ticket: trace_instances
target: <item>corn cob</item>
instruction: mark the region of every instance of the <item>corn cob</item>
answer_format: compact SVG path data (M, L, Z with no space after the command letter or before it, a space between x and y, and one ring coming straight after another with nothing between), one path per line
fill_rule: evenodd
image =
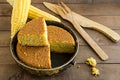
M13 4L12 16L11 23L11 27L12 25L11 30L11 38L13 38L13 37L18 31L20 29L24 26L27 20L28 14L28 13L30 6L31 0L15 0Z
M29 18L34 19L32 18L43 17L47 20L52 20L60 22L60 19L59 19L52 15L48 13L37 8L31 5L29 11Z
M28 17L31 19L40 17L44 17L46 21L47 20L51 20L59 22L60 22L62 21L58 18L48 13L37 8L31 5L29 9L29 13ZM7 0L7 2L11 5L13 5L14 1L15 0Z
M14 2L14 0L7 0L8 3L12 6Z

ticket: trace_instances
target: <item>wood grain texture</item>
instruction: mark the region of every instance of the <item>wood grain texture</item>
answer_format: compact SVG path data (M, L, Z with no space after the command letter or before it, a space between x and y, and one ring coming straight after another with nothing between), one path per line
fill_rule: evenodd
M11 28L11 17L0 17L0 22L1 20L0 25L0 30L10 30Z
M120 71L120 40L118 43L114 43L102 34L96 31L84 28L85 30L96 42L109 56L110 57L109 60L105 61L101 61L100 59L92 49L86 43L82 38L81 36L77 34L77 35L79 38L79 50L78 54L75 59L75 60L78 64L69 68L65 71L59 74L55 75L51 77L40 78L29 74L21 69L16 63L12 57L11 54L9 47L10 41L10 19L12 8L6 1L7 0L0 0L0 80L120 80L120 75L119 77ZM120 4L120 0L62 0L64 2L69 4L66 4L73 10L78 13L85 16L86 17L100 23L105 25L117 32L119 35L120 33ZM100 71L101 75L97 77L92 76L90 70L91 72L91 68L85 64L85 62L88 57L93 57L97 60L98 64L97 67ZM50 11L42 5L42 2L45 1L56 3L57 3L61 0L32 0L32 5L36 6L37 7L58 17L60 17ZM70 27L71 27L71 24L63 20L62 21ZM72 28L70 28L74 30L76 29ZM76 30L75 33L77 33Z
M109 16L114 16L112 15L116 16L120 16L119 12L120 14L120 5L118 4L67 4L72 10L82 15L92 15L96 16L94 15L104 16L102 15L106 16L104 15ZM3 15L10 15L11 13L11 11L12 7L8 4L0 4L0 16ZM44 4L32 4L42 10L50 12L51 13L53 12L49 11L47 10L49 9L47 9L42 5Z
M57 3L63 1L61 2L70 3L78 3L76 4L81 3L92 3L92 0L32 0L32 3L36 3L39 4L37 3L48 2ZM7 1L5 0L0 0L1 3L7 3Z
M47 2L58 3L62 1L62 2L67 3L78 3L76 4L81 3L92 3L92 0L33 0L32 3L38 3Z
M120 5L118 4L67 4L71 9L72 10L78 13L78 14L85 15L95 15L93 16L97 15L102 16L100 15L104 16L102 15L106 16L104 15L110 16L114 16L112 15L116 16L119 16L120 14L119 15L120 11ZM41 7L39 3L39 5L37 4L32 4L35 6L39 8L40 9L44 9L42 10L48 11L42 4Z
M8 4L0 4L0 16L4 16L11 15L12 10L12 6L11 6Z
M100 45L119 45L120 43L120 41L116 43L112 42L112 41L102 34L96 31L92 30L86 29L86 32L89 33L90 36ZM120 35L120 34L119 30L113 30L116 32ZM79 39L79 41L80 41L80 40ZM81 39L81 41L82 41L82 40ZM81 44L82 44L82 43L81 42Z
M78 4L74 5L72 4L67 5L73 10L78 13L82 15L100 15L98 16L103 15L111 16L112 14L112 16L114 15L118 16L116 15L120 15L119 12L120 14L119 9L120 11L120 5L118 4Z
M62 1L66 3L120 3L120 0L32 0L32 3L41 3L45 1L46 2L48 2L57 3ZM7 3L6 0L0 0L1 3Z
M10 42L10 31L0 31L0 46L9 46Z
M0 0L0 3L2 3L6 2L6 0Z
M87 18L78 14L73 12L73 17L75 17L76 21L80 24L78 26L80 25L84 27L90 28L96 30L100 32L112 40L112 41L117 42L120 40L120 38L119 34L115 32L108 27L98 23ZM83 31L81 30L77 29L80 30L77 32ZM88 37L87 34L86 37ZM80 28L81 27L79 27L79 28ZM85 33L84 32L84 34L85 34ZM84 36L83 35L83 37L84 37ZM91 40L91 39L90 38L90 40Z
M90 57L92 57L96 59L98 63L120 63L120 58L119 60L120 53L119 55L120 50L120 46L100 46L103 50L104 51L105 51L107 55L108 53L109 59L106 61L101 61L100 59L92 49L88 46L80 46L79 49L79 51L75 59L76 62L79 63L85 63L86 59ZM114 56L115 55L117 56Z
M14 64L10 65L12 64L4 64L0 65L0 74L1 80L18 80L18 78L22 76L18 75L20 72L21 74L21 69L17 66L19 65ZM20 79L19 78L19 80L20 80Z
M91 2L96 3L120 3L120 0L94 0Z
M115 76L119 76L120 70L120 64L98 64L97 67L100 71L101 75L100 73L100 76L96 77L92 75L91 74L91 69L88 65L84 64L76 64L76 65L69 68L65 71L59 74L55 75L51 77L47 77L39 78L41 77L32 76L24 71L22 70L16 65L8 64L10 65L0 65L1 66L0 69L1 73L0 74L1 80L109 80L107 79L112 80L120 80L118 79L120 78ZM77 67L80 66L79 68ZM4 73L6 74L3 74Z
M108 27L112 29L120 29L120 24L119 19L120 21L120 16L84 16L86 17L97 22L107 26ZM10 23L11 19L10 21L11 17L0 17L0 21L3 21L1 22L0 23L0 30L10 30L10 26L11 24ZM68 25L69 24L64 21L64 23ZM58 16L57 15L57 17L58 17Z
M11 54L10 49L9 47L0 47L0 64L15 64L15 62Z
M120 21L120 16L96 16L92 15L94 16L84 16L94 21L104 25L112 29L120 29L120 24L119 19Z
M60 14L63 18L69 21L73 24L73 26L79 34L79 35L83 36L82 37L89 45L97 54L101 59L102 60L107 60L109 57L108 56L98 45L89 35L80 25L80 24L76 22L79 20L77 16L76 20L74 19L72 19L74 15L73 15L71 11L68 12L70 13L64 14ZM64 8L68 8L64 3L62 4L67 7ZM65 10L67 11L69 9ZM58 10L59 14L61 11L59 12ZM71 16L68 15L71 14ZM112 34L114 34L113 32ZM78 20L77 21L77 19L78 19ZM84 19L84 21L85 21L85 20ZM87 23L87 22L86 21L86 23Z
M76 62L79 63L85 63L86 59L90 57L92 57L96 59L98 63L107 63L111 64L109 63L114 64L112 63L118 64L119 63L120 65L120 58L119 60L120 53L119 55L120 50L120 46L100 46L108 55L110 58L106 61L101 61L101 60L96 54L89 46L78 46L80 47L79 50L79 51L75 59ZM15 62L11 55L11 53L9 47L0 47L1 52L0 53L0 64L15 64ZM116 55L118 56L113 56Z
M88 29L86 29L86 31L93 39L97 44L102 46L106 45L107 46L111 45L118 46L120 45L120 41L116 43L113 42L106 37L102 34L96 31ZM10 31L9 30L7 31L0 31L0 37L1 35L0 40L0 46L9 46L10 42ZM87 44L81 36L75 31L76 32L79 39L79 45L87 45ZM119 34L120 34L120 30L113 30L116 32Z

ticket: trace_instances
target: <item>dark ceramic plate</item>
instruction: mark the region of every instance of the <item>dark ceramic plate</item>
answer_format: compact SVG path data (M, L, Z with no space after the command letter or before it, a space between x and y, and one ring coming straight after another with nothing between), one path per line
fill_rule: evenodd
M51 53L51 58L52 68L50 69L39 69L31 67L25 64L20 60L19 59L17 56L16 50L17 40L17 33L11 41L10 47L12 55L16 62L23 68L33 74L35 74L40 76L43 75L41 76L46 75L51 75L57 73L67 67L74 59L76 55L79 48L78 47L78 43L77 38L74 32L66 26L63 24L58 22L52 21L46 21L47 25L54 25L62 28L66 30L72 35L74 39L76 44L75 49L75 53L71 54L59 54Z

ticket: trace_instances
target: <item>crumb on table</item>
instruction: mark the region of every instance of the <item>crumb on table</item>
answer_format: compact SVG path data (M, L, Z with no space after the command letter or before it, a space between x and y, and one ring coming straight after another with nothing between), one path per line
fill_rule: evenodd
M95 68L94 66L92 69L92 75L98 76L99 74L100 76L100 72L99 69Z
M87 59L86 64L91 65L89 66L95 67L97 63L95 59L91 57Z

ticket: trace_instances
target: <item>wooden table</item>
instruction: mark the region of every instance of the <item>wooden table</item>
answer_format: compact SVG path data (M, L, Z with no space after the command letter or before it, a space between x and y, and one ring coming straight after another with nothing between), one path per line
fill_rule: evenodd
M82 38L82 37L78 35L79 39L79 43L80 49L79 47L79 52L75 60L77 63L76 65L69 68L65 71L61 73L51 77L41 78L33 76L24 71L16 64L11 55L10 48L9 50L10 36L10 25L11 13L12 7L4 0L0 0L0 80L120 80L120 41L117 43L115 43L110 40L102 34L94 30L86 29L85 29L89 34L100 46L109 56L109 60L105 61L101 61L100 59L92 49L86 43ZM120 0L61 0L64 2L73 10L78 13L95 21L105 25L117 32L119 35L120 33ZM96 77L95 78L92 74L91 76L91 68L87 65L85 64L85 60L89 57L94 57L97 61L98 62L97 67L100 71L100 76ZM43 0L32 0L32 5L33 5L56 16L58 15L56 15L43 6L42 2L45 0ZM46 0L47 1L51 2L56 3L60 2L60 0ZM62 21L66 24L72 26L68 22Z

